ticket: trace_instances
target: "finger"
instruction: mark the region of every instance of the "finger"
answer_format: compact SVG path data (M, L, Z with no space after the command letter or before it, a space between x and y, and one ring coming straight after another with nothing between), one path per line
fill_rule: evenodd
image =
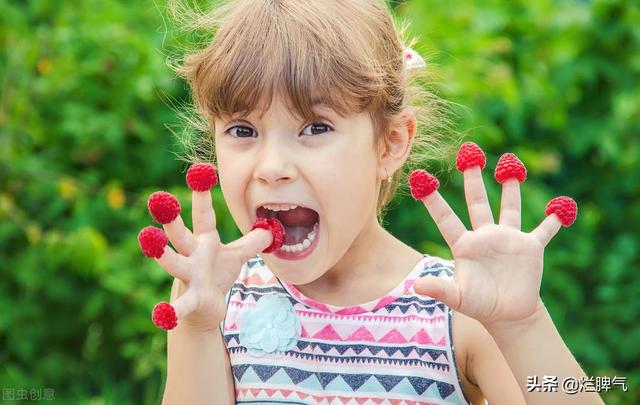
M212 203L211 193L209 190L205 191L194 191L192 193L192 210L193 232L196 235L216 230L216 218Z
M481 167L477 165L466 169L463 173L464 179L465 198L467 203L471 223L474 230L488 224L493 224L494 221L483 180Z
M531 233L535 237L540 241L544 248L556 234L562 225L561 221L556 214L551 214L545 218Z
M446 242L451 249L466 230L465 226L438 191L434 191L429 195L421 200L434 220L440 232L443 236Z
M236 259L243 263L247 261L270 246L273 241L273 236L271 232L265 229L257 228L251 231L242 237L228 244L224 245L224 249L231 253Z
M173 276L188 284L191 278L191 268L188 258L178 254L170 247L166 246L161 257L155 259L161 267Z
M519 230L521 229L521 202L520 183L515 177L504 182L502 188L501 205L499 223L501 225L509 226Z
M425 276L415 281L414 285L414 289L416 293L428 296L440 301L454 310L458 310L461 306L461 294L460 289L456 282L433 276Z
M194 290L188 290L173 302L171 304L174 309L176 314L176 318L179 320L183 318L196 309L198 301Z
M164 230L169 240L179 254L189 257L195 248L196 241L192 233L185 225L180 215L179 215L171 222L163 225Z

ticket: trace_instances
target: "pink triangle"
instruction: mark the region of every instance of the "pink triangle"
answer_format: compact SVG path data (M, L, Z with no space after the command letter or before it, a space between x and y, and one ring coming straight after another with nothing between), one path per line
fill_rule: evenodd
M381 298L373 309L374 311L385 306L394 301L399 297L393 296L387 296L382 298Z
M405 337L395 328L390 331L383 337L378 341L381 343L407 343Z
M369 402L369 399L365 397L361 398L356 398L356 400L359 405L364 405L368 400Z
M316 402L316 403L320 403L321 402L323 398L318 396L313 396L313 397Z
M301 400L307 399L306 398L310 395L308 394L300 391L296 391L296 392Z
M416 342L420 344L430 345L434 344L433 340L430 337L422 327L410 340L412 342Z
M343 309L336 312L336 314L341 315L350 315L359 314L365 312L366 312L366 310L360 306L355 305L357 306L348 307Z
M261 389L259 388L255 388L257 389L249 389L249 390L253 395L254 397L258 397L257 396Z
M264 284L262 278L257 274L259 273L254 273L254 274L244 280L243 279L243 284L248 285L260 285Z
M367 328L363 326L359 328L350 335L347 339L347 341L358 340L368 341L371 342L375 342L376 340Z
M309 338L309 337L308 333L304 327L305 326L301 326L301 332L300 337L303 338L303 337L305 338Z
M444 335L437 344L439 346L446 346L446 340Z
M290 396L293 391L294 390L286 389L281 389L281 392L284 398L286 398Z
M266 388L264 389L268 396L271 397L278 391L280 390L276 389L270 389Z
M319 338L327 340L342 340L342 339L337 333L333 327L329 324L322 329L316 333L313 337L315 338Z

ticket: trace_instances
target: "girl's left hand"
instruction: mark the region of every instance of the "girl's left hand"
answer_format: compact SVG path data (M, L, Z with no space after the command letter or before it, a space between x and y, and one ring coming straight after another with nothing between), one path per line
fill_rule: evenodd
M568 226L574 221L577 208L574 200L563 196L552 200L547 206L547 216L532 233L521 232L521 201L519 184L526 178L526 169L513 153L503 155L497 165L495 177L503 185L499 223L495 224L481 174L487 159L479 147L471 142L466 142L460 149L456 165L463 172L465 196L473 230L469 232L437 190L439 183L434 177L422 170L415 170L410 177L411 191L414 198L422 200L451 250L455 265L454 279L450 281L438 277L428 276L417 280L414 286L416 292L439 300L453 309L477 320L486 326L506 321L525 321L543 307L539 294L543 269L544 248L558 231L561 225Z

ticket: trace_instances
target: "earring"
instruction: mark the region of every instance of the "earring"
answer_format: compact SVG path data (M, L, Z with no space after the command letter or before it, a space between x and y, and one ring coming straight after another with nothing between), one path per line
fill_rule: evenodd
M385 171L387 174L387 182L390 183L391 181L391 176L389 176L388 172L385 166Z

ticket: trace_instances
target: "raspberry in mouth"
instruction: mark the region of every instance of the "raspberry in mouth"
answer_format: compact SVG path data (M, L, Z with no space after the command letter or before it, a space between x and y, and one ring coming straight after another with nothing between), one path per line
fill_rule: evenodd
M307 248L313 241L316 235L316 231L319 221L319 215L315 210L299 206L294 209L279 211L273 211L262 206L258 208L256 213L258 218L274 218L279 220L285 228L285 239L284 246L280 249L291 252L301 251Z

